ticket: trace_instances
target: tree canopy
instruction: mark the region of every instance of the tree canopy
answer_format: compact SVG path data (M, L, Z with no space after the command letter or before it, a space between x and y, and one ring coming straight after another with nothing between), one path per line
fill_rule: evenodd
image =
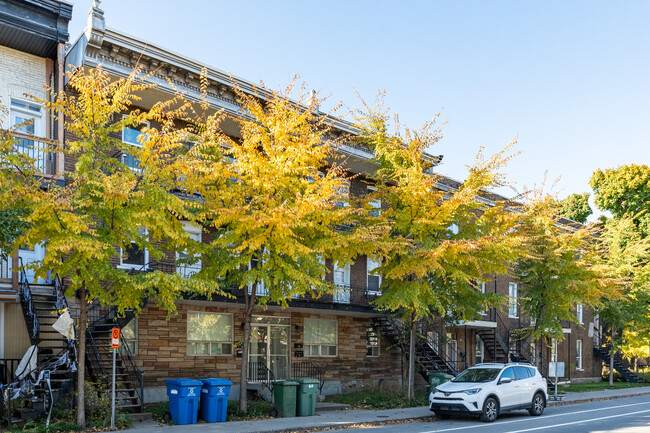
M559 215L574 221L585 224L588 217L592 214L592 210L588 202L589 193L578 194L577 192L568 196L560 202Z

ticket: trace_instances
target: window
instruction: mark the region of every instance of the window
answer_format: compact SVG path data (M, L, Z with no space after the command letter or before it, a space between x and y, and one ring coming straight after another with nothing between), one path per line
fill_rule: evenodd
M528 378L534 376L531 374L532 370L526 367L522 366L516 366L515 369L518 381L519 380L528 379Z
M376 198L373 200L369 201L369 203L368 203L373 209L370 214L374 217L381 215L381 198ZM367 186L367 194L371 194L376 193L377 189L377 188L371 186Z
M350 187L350 181L346 179L341 179L341 182L337 191L337 197L335 201L335 206L340 207L346 207L349 205Z
M577 304L576 307L576 317L579 324L584 324L583 319L583 305L581 304Z
M341 267L338 263L334 263L334 268L333 277L335 286L339 288L338 292L334 296L334 302L341 303L350 303L350 266L348 263Z
M257 281L257 282L250 284L248 288L249 294L252 294L252 287L255 286L256 290L256 296L266 296L268 291L263 281ZM249 265L249 269L258 269L259 265L259 260L256 258L252 258Z
M141 140L146 139L146 134L142 132L144 128L149 128L149 123L147 122L137 126L124 126L122 130L122 142L138 148L142 147ZM122 155L122 162L130 168L135 171L139 170L140 161L136 156L126 153ZM129 116L123 115L123 120Z
M438 354L439 352L439 344L440 336L438 332L436 331L428 331L427 334L427 342L432 349Z
M380 294L381 276L374 271L381 266L381 262L377 260L374 260L369 257L367 259L367 292L374 294Z
M176 272L181 275L182 278L187 278L199 272L201 268L201 261L200 256L193 257L185 250L182 252L176 252ZM185 231L190 239L197 242L202 242L202 233L200 228L186 221L183 223Z
M188 312L187 325L187 355L198 356L207 356L232 355L233 327L233 318L231 314L196 312Z
M379 334L376 328L372 325L368 325L366 331L366 346L367 350L366 357L379 357L380 339Z
M486 283L484 282L480 282L479 285L480 290L482 294L486 294ZM482 311L480 311L480 314L484 316L487 315L487 307Z
M120 260L120 268L137 269L144 268L148 261L148 250L145 248L141 249L139 245L135 242L131 242L131 244L125 248L121 249ZM147 231L141 227L140 232L140 236L145 236Z
M517 317L517 284L515 283L509 283L509 316L512 317Z
M479 364L484 362L484 344L481 338L477 335L476 335L475 356L475 360L476 364Z
M337 320L315 319L306 318L304 322L305 335L304 342L305 356L316 356L329 357L337 356Z
M15 99L11 99L10 112L11 125L16 127L16 132L28 135L39 136L44 136L44 124L40 105ZM16 150L20 153L27 155L35 160L35 168L40 171L44 172L46 168L46 152L41 143L25 138L16 138Z
M576 340L576 369L581 371L583 370L582 355L582 340Z
M514 381L515 380L516 380L515 372L513 367L508 367L510 368L505 369L501 376L500 380L505 378L509 378Z
M134 318L121 328L121 339L124 344L126 344L132 354L135 355L138 353L138 319Z

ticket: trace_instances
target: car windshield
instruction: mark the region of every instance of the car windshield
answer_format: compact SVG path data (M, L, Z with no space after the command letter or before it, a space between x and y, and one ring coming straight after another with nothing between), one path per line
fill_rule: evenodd
M454 382L474 382L478 383L487 382L495 380L502 368L472 368L465 371L451 381Z

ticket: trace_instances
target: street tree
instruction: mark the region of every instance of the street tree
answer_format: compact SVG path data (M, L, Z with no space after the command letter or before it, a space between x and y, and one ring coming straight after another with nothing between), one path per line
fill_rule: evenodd
M23 202L28 203L29 213L21 218L27 225L12 245L45 245L44 259L31 264L37 276L44 276L49 270L66 279L66 295L77 295L79 303L77 366L77 424L85 426L84 402L86 315L89 303L94 302L117 307L119 314L130 308L138 312L144 298L151 298L162 308L174 312L174 302L185 290L207 295L218 290L216 284L197 279L182 280L179 275L160 272L134 272L114 264L129 260L128 256L146 250L150 261L161 259L167 253L187 249L191 241L185 233L180 219L191 218L190 205L177 194L170 193L178 188L175 172L187 130L177 127L175 121L184 115L187 104L177 98L155 105L145 113L133 107L140 99L136 95L153 87L140 80L135 72L124 78L112 78L99 68L88 70L80 69L69 73L68 93L52 93L50 102L40 100L52 117L64 116L67 139L63 147L51 150L65 154L66 160L75 164L61 175L64 183L49 182L45 189L39 178L19 169L4 172L3 185L9 185L24 194ZM123 130L133 132L137 139L137 146L131 146L114 137L121 137Z
M560 202L560 208L558 214L573 221L585 224L588 217L592 214L592 210L588 202L589 193L583 193L581 194L575 193L568 196Z
M425 154L441 137L433 122L427 123L420 130L401 129L399 123L389 126L389 118L379 103L371 108L364 102L364 111L356 114L360 132L358 140L373 151L378 168L373 177L383 209L374 224L385 229L376 232L389 234L375 253L382 263L378 271L382 274L381 295L374 302L379 310L400 312L411 331L409 365L408 394L413 396L415 328L417 320L424 317L445 317L451 314L461 319L470 319L489 304L500 302L490 294L481 294L476 285L491 275L506 273L517 254L518 234L513 230L518 219L515 212L505 210L510 203L490 195L487 189L504 185L504 179L500 171L510 159L507 148L493 156L486 158L479 154L465 181L459 184L449 183L432 172L434 159Z
M319 296L324 293L333 293L335 287L326 281L325 260L334 257L345 260L351 255L351 232L345 222L355 209L343 205L343 172L335 164L335 143L328 135L330 118L316 112L317 98L302 99L296 103L289 99L290 87L284 92L273 92L259 87L259 95L247 94L236 88L238 100L242 107L240 116L230 117L220 113L207 119L200 127L193 146L187 156L186 171L183 175L186 188L199 194L202 200L195 216L197 222L214 234L203 252L204 264L201 272L223 282L233 289L232 293L243 295L245 317L240 376L240 410L247 411L246 388L248 381L252 312L272 303L285 307L292 296ZM224 125L233 123L238 125L238 138L224 132Z

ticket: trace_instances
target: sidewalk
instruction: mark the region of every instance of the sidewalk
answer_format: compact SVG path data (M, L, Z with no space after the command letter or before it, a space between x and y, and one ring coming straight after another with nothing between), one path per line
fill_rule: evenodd
M413 408L375 411L371 410L346 410L319 412L316 416L289 418L277 418L254 421L243 421L219 423L204 423L182 426L171 426L151 421L133 424L133 433L199 433L269 433L313 431L317 431L328 428L342 428L367 424L373 424L391 422L417 421L432 418L433 413L425 406ZM573 404L599 400L603 400L630 397L641 395L650 395L650 386L639 388L623 389L578 393L566 393L564 399L558 402L548 401L549 406Z

